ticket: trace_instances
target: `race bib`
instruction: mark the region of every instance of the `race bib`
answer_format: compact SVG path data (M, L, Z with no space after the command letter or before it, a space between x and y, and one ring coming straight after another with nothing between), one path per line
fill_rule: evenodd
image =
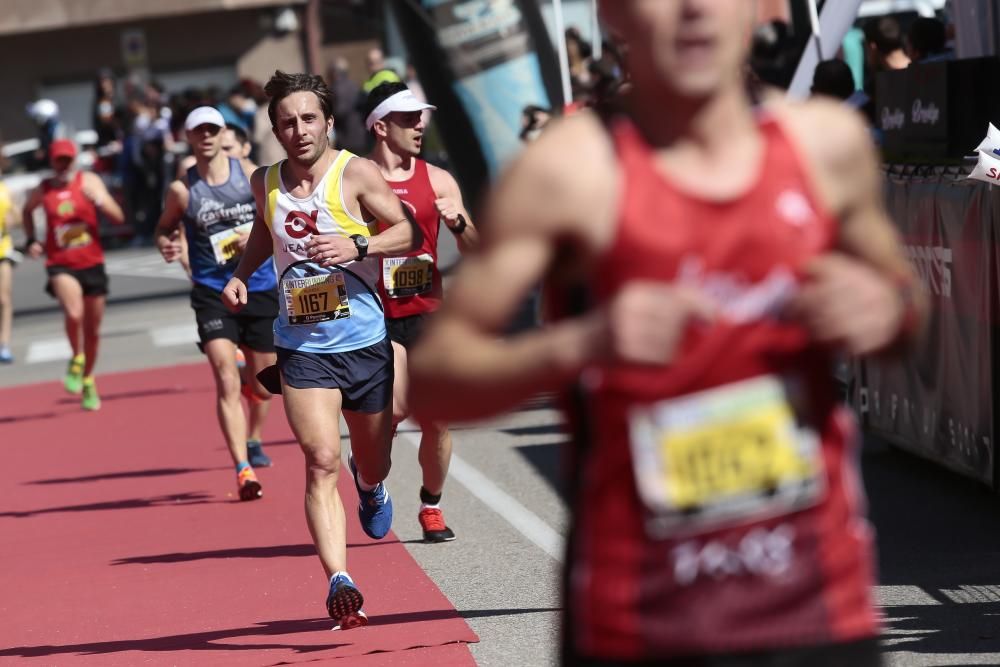
M826 489L819 437L814 430L797 423L784 383L774 376L765 376L634 409L630 413L630 440L638 489L658 528L666 532L709 530L721 524L760 519L786 514L816 504Z
M405 257L383 258L382 263L383 284L388 298L399 298L425 294L430 292L433 286L434 260L428 253L412 257Z
M67 249L78 248L90 245L93 241L89 226L83 222L61 224L56 230L55 234L58 247L62 249Z
M350 318L350 308L344 276L342 272L337 271L319 275L283 279L281 285L290 325L309 325L331 320Z
M241 234L249 234L253 224L254 223L250 222L212 234L209 238L216 263L220 265L226 264L233 258L240 254L237 243Z

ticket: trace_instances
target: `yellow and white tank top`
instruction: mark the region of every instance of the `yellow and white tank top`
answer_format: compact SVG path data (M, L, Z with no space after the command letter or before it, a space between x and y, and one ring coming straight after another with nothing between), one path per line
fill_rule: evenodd
M343 196L343 175L350 160L357 156L341 150L333 163L311 194L302 198L292 196L285 188L281 178L282 161L268 167L265 178L266 204L264 219L272 233L274 264L278 275L279 315L274 324L275 345L281 348L319 353L335 353L356 350L378 343L386 336L382 305L377 294L379 259L372 257L329 268L323 268L309 261L304 246L313 235L372 236L372 231L367 224L350 213Z
M8 221L13 204L8 188L3 182L0 182L0 260L12 255L13 247L13 242L8 225Z

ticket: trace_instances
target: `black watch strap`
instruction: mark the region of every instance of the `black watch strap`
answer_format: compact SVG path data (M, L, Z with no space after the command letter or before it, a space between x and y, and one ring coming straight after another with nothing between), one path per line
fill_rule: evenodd
M458 217L458 224L453 227L449 227L449 229L453 234L458 235L463 233L467 226L467 222L463 215L459 214Z
M368 253L368 247L367 238L359 234L355 234L350 237L354 243L358 253L358 261L365 259ZM363 238L364 242L360 242Z

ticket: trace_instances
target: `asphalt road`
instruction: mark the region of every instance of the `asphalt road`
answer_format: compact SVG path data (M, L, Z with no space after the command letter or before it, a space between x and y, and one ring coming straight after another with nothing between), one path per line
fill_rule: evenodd
M560 435L558 415L541 403L492 422L455 427L455 460L442 504L458 540L440 545L422 545L417 521L419 470L416 460L417 433L404 426L395 444L393 469L389 482L398 515L393 530L482 639L471 650L480 665L554 665L560 603L557 581L567 510L559 494L557 464ZM886 621L885 647L888 665L1000 665L1000 563L1000 506L995 495L969 481L878 443L868 442L862 459L872 518L879 536L881 584L877 592ZM113 292L105 322L99 373L193 362L201 358L195 347L193 318L187 302L185 278L172 267L164 267L149 249L112 252L107 259ZM18 363L0 367L0 387L57 379L65 366L60 314L42 290L45 275L39 263L27 263L16 271L14 350Z

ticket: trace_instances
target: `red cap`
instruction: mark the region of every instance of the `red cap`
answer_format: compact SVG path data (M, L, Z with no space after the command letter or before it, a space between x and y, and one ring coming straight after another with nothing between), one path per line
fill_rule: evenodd
M71 140L65 139L59 139L52 142L49 149L50 160L63 157L75 158L77 154L76 146Z

